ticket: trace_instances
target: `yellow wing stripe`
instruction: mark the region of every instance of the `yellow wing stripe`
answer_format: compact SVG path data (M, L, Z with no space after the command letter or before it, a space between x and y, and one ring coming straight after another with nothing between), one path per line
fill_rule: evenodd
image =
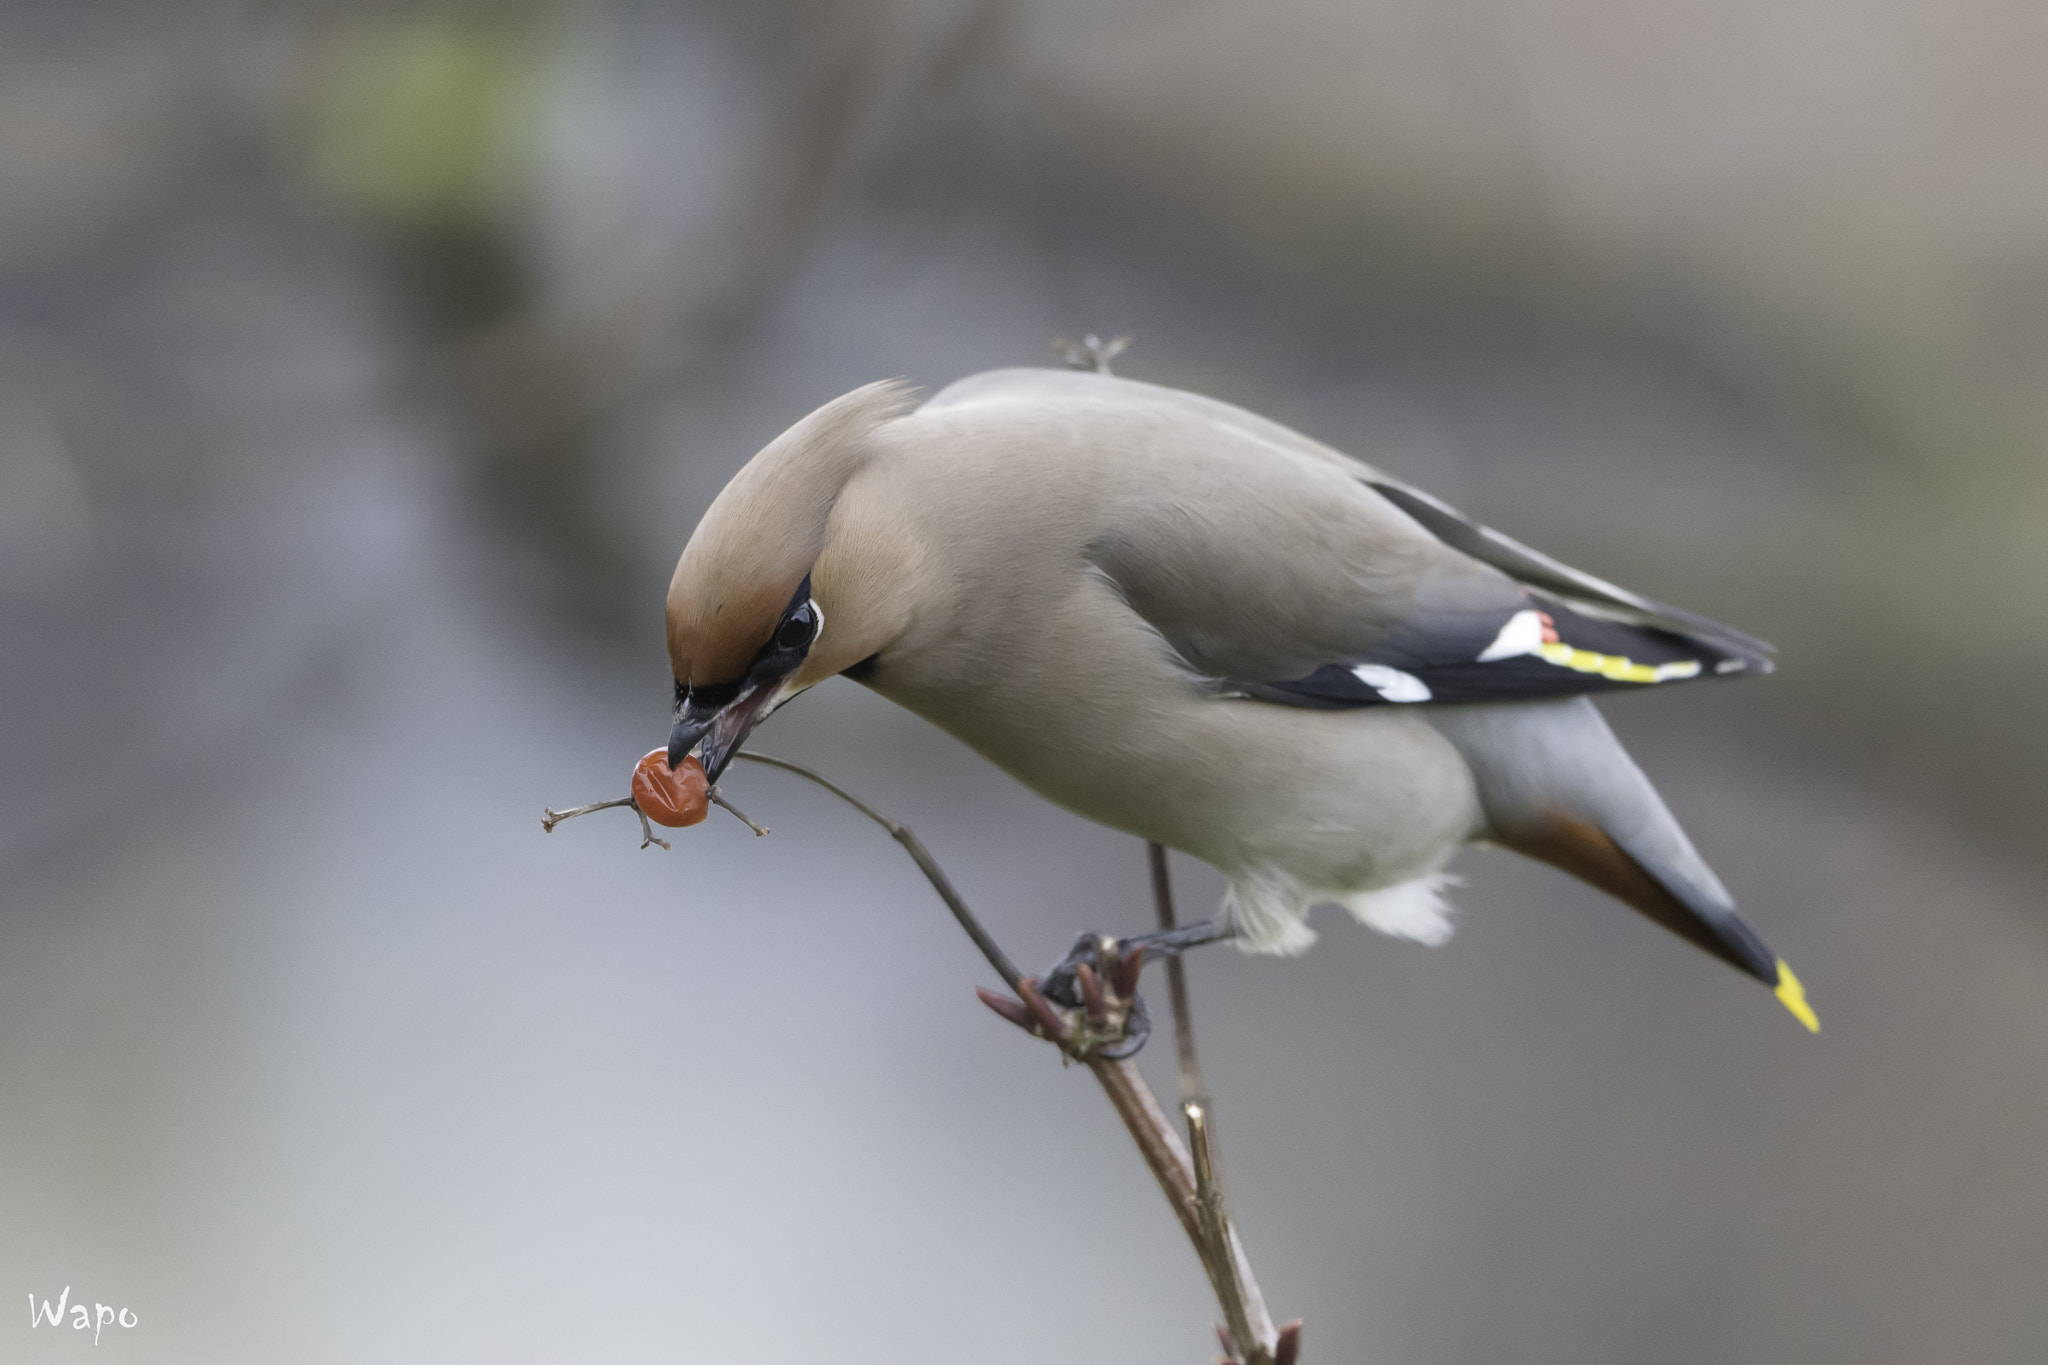
M1817 1016L1807 1001L1803 986L1783 959L1778 959L1776 963L1779 979L1774 993L1779 1000L1810 1032L1818 1033L1820 1026Z
M1622 656L1611 656L1575 648L1567 644L1546 642L1537 646L1536 653L1548 663L1584 673L1594 673L1613 681L1648 684L1697 676L1701 670L1701 664L1693 659L1653 666L1636 663Z

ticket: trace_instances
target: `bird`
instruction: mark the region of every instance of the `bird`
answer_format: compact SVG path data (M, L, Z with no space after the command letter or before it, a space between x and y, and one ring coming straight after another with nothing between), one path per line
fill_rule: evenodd
M899 380L864 385L803 417L745 464L709 506L682 549L666 598L666 637L674 681L670 764L696 753L712 783L767 715L829 677L846 676L950 733L1041 796L1083 817L1206 861L1228 886L1216 916L1156 945L1173 951L1224 938L1255 954L1299 954L1311 944L1310 908L1332 902L1380 932L1435 945L1450 936L1446 865L1468 843L1499 845L1568 872L1769 988L1809 1030L1819 1026L1796 975L1758 936L1594 705L1593 696L1771 672L1772 647L1735 629L1633 593L1527 547L1402 480L1239 406L1108 372L1009 367L964 377L923 401Z

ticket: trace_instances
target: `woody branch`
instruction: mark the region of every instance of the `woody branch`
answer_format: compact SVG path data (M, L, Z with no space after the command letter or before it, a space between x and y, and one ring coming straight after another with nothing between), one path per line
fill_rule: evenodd
M1228 1365L1297 1365L1301 1322L1276 1330L1241 1242L1229 1218L1212 1150L1211 1113L1195 1053L1186 988L1177 958L1167 959L1187 1136L1184 1141L1137 1067L1127 1059L1105 1055L1105 1046L1119 1041L1136 1001L1143 949L1119 957L1107 940L1095 966L1083 962L1077 969L1084 1004L1077 1010L1062 1010L1039 992L1037 978L1024 976L984 927L914 832L804 765L743 750L735 758L788 771L821 787L884 829L905 850L1014 997L978 988L976 993L993 1011L1084 1065L1097 1080L1173 1210L1203 1266L1225 1321L1216 1328ZM1156 905L1163 929L1175 922L1163 848L1149 845ZM630 797L546 814L542 827L549 832L563 819L611 807L639 808Z

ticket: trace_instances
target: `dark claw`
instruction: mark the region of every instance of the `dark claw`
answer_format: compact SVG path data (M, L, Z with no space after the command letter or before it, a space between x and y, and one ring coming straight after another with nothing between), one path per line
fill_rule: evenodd
M1070 1009L1081 1008L1084 1002L1079 990L1077 968L1084 963L1094 964L1102 950L1102 937L1091 933L1085 933L1078 937L1065 956L1048 971L1038 984L1046 998Z
M1299 1355L1302 1320L1297 1319L1287 1325L1279 1332L1274 1353L1275 1365L1296 1365Z
M1141 944L1122 951L1119 955L1114 975L1114 991L1119 998L1128 999L1134 998L1145 958L1145 947Z
M1019 992L1043 1036L1053 1041L1064 1044L1069 1038L1069 1031L1048 1004L1036 980L1025 977L1019 984Z
M1076 966L1076 977L1090 1024L1099 1029L1106 1026L1109 1021L1108 1009L1100 981L1094 969L1084 961Z

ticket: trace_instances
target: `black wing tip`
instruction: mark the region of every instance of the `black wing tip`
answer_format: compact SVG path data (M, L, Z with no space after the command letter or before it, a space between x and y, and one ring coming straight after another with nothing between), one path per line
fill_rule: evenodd
M1641 618L1639 623L1697 637L1700 642L1748 659L1754 673L1772 672L1769 656L1778 652L1773 644L1707 617L1635 593L1558 561L1472 518L1430 494L1383 476L1361 480L1443 543L1496 568L1533 589L1597 612L1618 608Z
M1775 672L1774 656L1779 652L1775 645L1719 622L1659 603L1654 606L1676 625L1665 629L1682 628L1683 633L1694 636L1701 642L1742 659L1748 669L1761 673Z
M1743 974L1750 976L1767 986L1776 987L1780 981L1779 959L1756 932L1733 911L1727 911L1722 922L1715 926L1726 951L1717 954Z

